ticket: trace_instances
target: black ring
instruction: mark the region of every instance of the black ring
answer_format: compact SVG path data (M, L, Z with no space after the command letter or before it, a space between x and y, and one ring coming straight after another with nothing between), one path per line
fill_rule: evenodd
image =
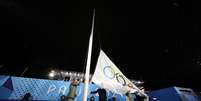
M116 73L116 80L124 86L126 85L126 82L123 76L118 73ZM123 83L120 81L119 76L123 81Z

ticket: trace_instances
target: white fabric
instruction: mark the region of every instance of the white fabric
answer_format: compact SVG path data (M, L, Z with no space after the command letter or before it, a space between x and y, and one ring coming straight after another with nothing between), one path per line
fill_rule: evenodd
M139 90L130 80L126 78L123 74L111 60L107 57L105 53L101 50L99 56L95 71L91 81L93 82L100 87L104 88L113 92L120 94L125 94L127 92L133 93Z

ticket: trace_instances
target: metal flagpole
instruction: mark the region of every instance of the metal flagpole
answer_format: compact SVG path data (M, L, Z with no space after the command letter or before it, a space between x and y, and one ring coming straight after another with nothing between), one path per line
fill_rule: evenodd
M94 8L93 15L92 26L91 33L89 41L88 53L87 60L86 68L85 75L85 79L84 84L85 82L84 89L83 101L87 101L88 90L89 78L90 68L91 60L92 46L93 36L94 26L95 14L95 10Z

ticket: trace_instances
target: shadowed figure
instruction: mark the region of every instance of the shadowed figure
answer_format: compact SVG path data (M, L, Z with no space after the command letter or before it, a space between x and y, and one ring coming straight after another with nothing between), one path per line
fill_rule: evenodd
M31 93L26 93L23 97L21 101L27 101L31 100Z
M141 96L139 92L138 92L136 93L135 94L135 98L136 96L135 100L138 101L145 101L146 97L142 95Z
M99 101L107 101L107 97L106 93L107 93L105 89L103 88L99 88L95 91L92 91L91 94L95 94L98 93L99 97Z

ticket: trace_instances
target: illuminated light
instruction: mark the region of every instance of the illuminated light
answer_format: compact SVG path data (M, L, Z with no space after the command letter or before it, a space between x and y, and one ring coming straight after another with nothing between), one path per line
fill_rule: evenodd
M70 76L73 74L70 72L69 75Z
M55 72L50 72L49 75L49 77L54 77L55 76Z
M82 82L83 80L81 77L80 81Z
M154 97L153 100L157 100L158 99Z
M66 72L65 75L68 75L70 73Z

